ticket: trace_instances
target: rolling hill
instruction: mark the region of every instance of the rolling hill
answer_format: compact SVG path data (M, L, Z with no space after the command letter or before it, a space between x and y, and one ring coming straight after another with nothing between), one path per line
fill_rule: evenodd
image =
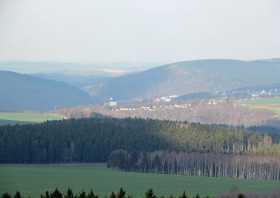
M75 106L85 104L90 104L92 101L91 97L85 92L77 88L72 86L65 83L49 80L39 78L28 75L5 71L0 71L0 111L23 111L27 110L38 111L45 111L52 110L58 107L64 107Z
M199 60L179 62L161 66L145 71L117 77L93 85L89 90L91 94L102 99L112 97L117 100L146 99L159 96L176 95L182 95L200 92L208 92L213 93L251 86L268 85L280 83L279 72L280 74L280 60L276 59L271 59L251 61L245 61L225 59L215 59L211 60Z
M101 75L86 75L74 74L56 73L40 73L36 74L32 74L32 76L45 79L58 81L59 82L63 82L72 85L76 87L80 87L82 88L88 85L90 85L98 83L100 81L104 81L111 78L111 76Z

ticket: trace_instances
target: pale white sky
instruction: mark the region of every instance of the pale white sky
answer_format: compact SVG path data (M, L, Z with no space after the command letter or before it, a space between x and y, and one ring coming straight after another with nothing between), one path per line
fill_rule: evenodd
M280 57L280 0L275 0L0 0L0 61L13 60L51 61L91 63L104 62L119 62L123 61L140 62L169 62L192 59L207 58L227 58L250 59Z

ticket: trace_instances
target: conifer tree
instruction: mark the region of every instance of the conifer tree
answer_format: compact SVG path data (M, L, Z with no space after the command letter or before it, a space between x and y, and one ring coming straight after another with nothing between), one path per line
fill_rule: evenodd
M145 193L145 198L156 198L156 196L153 191L154 190L150 189Z
M119 192L117 194L116 198L125 198L125 196L126 192L122 189L124 188L120 188Z
M85 191L83 191L79 194L79 198L87 198Z
M98 198L98 196L92 191L94 190L91 190L87 197L88 198Z
M179 198L188 198L185 191L183 193Z
M241 192L239 195L238 193L238 198L245 198L245 194L244 196Z
M114 192L111 192L110 196L109 194L109 198L116 198L116 194Z
M73 191L69 188L68 188L65 196L63 197L68 198L74 198L74 196Z
M12 198L10 194L9 193L6 193L2 194L1 198Z
M52 194L51 192L50 198L63 198L63 194L56 188L54 192Z
M20 192L17 191L15 195L14 194L14 198L21 198L22 197L20 193Z

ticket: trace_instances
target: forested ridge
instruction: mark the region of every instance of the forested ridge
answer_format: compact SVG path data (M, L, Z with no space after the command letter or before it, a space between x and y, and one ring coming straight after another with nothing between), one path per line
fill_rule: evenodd
M242 153L262 153L263 150L271 152L272 145L272 140L270 136L246 132L245 128L240 128L215 125L206 125L195 123L153 120L147 119L136 119L93 118L89 119L67 120L46 122L41 124L35 124L8 126L4 126L0 127L0 163L50 163L73 162L106 162L110 155L114 150L123 149L129 152L151 152L161 150L193 152L239 154Z

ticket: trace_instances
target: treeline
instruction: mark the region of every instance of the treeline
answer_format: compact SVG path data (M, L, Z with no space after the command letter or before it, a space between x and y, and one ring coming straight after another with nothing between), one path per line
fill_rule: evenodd
M88 193L84 191L78 192L80 193L75 193L70 189L69 189L65 192L63 192L57 189L53 190L55 191L47 191L43 194L41 194L40 198L97 198L101 197L99 196L92 190ZM185 192L184 191L181 195L177 197L173 195L165 196L161 195L161 196L156 195L152 189L148 189L143 196L143 198L210 198L210 196L201 196L198 194L194 196L189 195ZM122 187L118 192L112 192L108 194L105 198L134 198L126 192ZM227 193L229 194L219 196L219 198L246 198L248 197L241 193L232 192L234 193ZM6 193L2 194L1 198L24 198L21 194L20 192L16 192L14 196L10 195L12 194ZM28 198L34 198L32 197L28 196L30 197ZM260 198L262 197L257 197ZM268 198L270 197L265 197Z
M278 144L280 141L280 122L278 121L270 121L272 122L268 124L270 124L273 126L266 125L254 126L248 127L248 131L249 130L252 132L259 134L267 134L272 137L273 143Z
M174 174L192 176L199 176L218 177L227 176L236 178L249 179L280 180L280 158L276 157L268 156L246 155L210 153L197 153L175 152L163 152L163 151L148 153L129 153L124 150L117 150L112 153L108 161L108 166L113 168L117 167L123 170L130 171L150 172L159 173Z
M198 193L194 196L189 195L185 192L184 192L179 196L170 195L168 196L160 195L156 195L152 189L150 189L143 194L143 198L215 198L213 197L220 198L275 198L280 197L280 193L277 192L273 193L260 194L256 193L241 193L237 191L234 191L220 195L211 197L209 196L200 196ZM41 194L40 198L97 198L101 197L99 196L92 190L88 193L84 191L82 191L78 193L74 193L71 189L69 189L65 192L63 192L57 189L53 190L55 191L46 191L45 193ZM105 198L132 198L134 197L130 195L122 188L117 192L112 192L108 194ZM17 192L13 195L12 195L8 193L3 193L0 198L26 198L19 192ZM27 198L35 198L30 196Z
M55 191L47 191L43 194L41 194L40 198L97 198L101 197L92 191L94 190L92 190L88 193L84 191L78 193L74 193L70 188L66 192L62 192L57 189L53 190ZM108 194L105 198L134 198L126 192L122 187L118 192L112 192ZM152 189L148 189L143 196L143 198L175 198L177 197L172 195L166 196L157 196ZM20 192L16 192L14 196L13 196L8 193L6 193L2 194L1 198L24 198L21 194ZM182 195L178 196L178 198L210 198L210 196L201 196L198 194L194 196L188 196L185 191L184 193L183 191ZM238 197L244 197L244 195L240 193L239 192ZM31 198L33 197L28 197Z
M260 134L250 133L243 128L222 126L218 125L205 125L197 123L152 120L148 119L135 119L93 118L87 119L54 121L37 124L6 126L0 126L0 163L51 163L84 162L106 162L112 151L119 149L123 149L129 152L151 152L159 150L184 151L186 152L221 153L235 154L256 152L265 145L269 147L273 144L270 136Z
M160 123L151 121L135 120L121 120L109 119L89 119L54 121L38 124L7 126L0 127L0 163L62 163L75 162L106 162L110 153L114 150L120 148L128 150L145 151L152 151L159 148L168 148L172 145L156 132L161 128Z

